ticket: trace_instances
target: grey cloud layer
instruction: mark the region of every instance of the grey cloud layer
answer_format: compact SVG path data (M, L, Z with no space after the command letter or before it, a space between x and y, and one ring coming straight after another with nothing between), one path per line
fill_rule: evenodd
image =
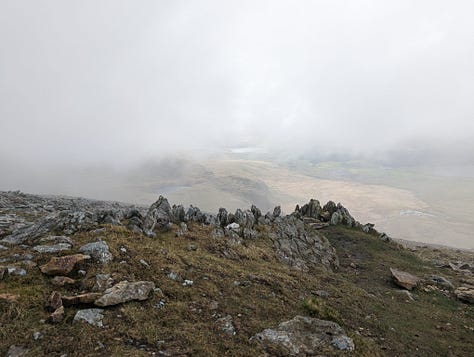
M3 1L0 5L0 155L34 164L39 161L88 163L101 161L126 162L172 151L215 150L234 145L251 145L273 150L304 152L308 148L328 153L349 151L364 154L396 149L408 141L426 142L433 147L438 143L469 142L474 135L474 29L472 1L284 1L99 1Z

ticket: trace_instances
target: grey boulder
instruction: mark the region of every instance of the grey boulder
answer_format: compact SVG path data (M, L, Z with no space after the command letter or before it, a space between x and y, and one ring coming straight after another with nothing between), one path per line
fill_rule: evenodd
M103 264L107 263L113 260L113 257L109 250L108 244L104 241L98 241L83 245L79 249L80 252L91 256L95 260Z
M252 340L262 344L266 350L276 346L285 351L285 355L294 356L319 355L322 350L331 350L354 351L354 344L352 339L348 337L343 329L335 322L300 316L297 316L291 320L281 323L276 329L266 329L253 337Z
M81 322L85 322L98 327L103 327L103 321L102 321L104 317L102 313L103 313L104 309L91 308L93 309L85 309L77 311L76 315L74 317L73 321L74 323Z
M103 307L115 305L123 303L134 300L142 301L147 299L151 291L155 288L155 283L147 281L129 282L127 281L123 281L106 290L102 296L95 301L95 305Z

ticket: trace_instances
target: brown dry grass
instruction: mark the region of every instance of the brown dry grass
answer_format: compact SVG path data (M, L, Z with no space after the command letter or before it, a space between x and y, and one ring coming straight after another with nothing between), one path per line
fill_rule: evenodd
M358 355L408 355L445 355L468 356L472 350L474 309L440 293L415 291L416 301L407 303L390 281L388 267L394 266L423 276L439 270L394 244L385 244L372 236L348 229L331 227L324 232L336 247L341 261L341 270L335 274L316 268L307 273L291 269L276 258L270 241L266 237L236 245L227 240L211 238L209 226L192 225L188 234L180 238L174 237L174 230L160 234L154 239L131 233L124 228L107 226L105 234L83 233L72 236L77 246L102 238L107 242L115 260L104 266L88 262L84 265L87 275L75 286L58 289L64 294L75 294L91 288L96 273L110 273L116 281L152 280L161 290L143 302L133 302L105 309L104 328L71 323L78 306L66 308L65 320L54 326L40 321L48 316L43 307L47 297L56 288L37 268L30 269L27 277L10 277L2 283L0 291L20 295L19 303L7 304L0 301L0 354L4 354L11 344L28 346L34 356L58 356L66 352L70 356L141 356L157 354L205 356L251 356L264 354L259 346L249 341L250 337L265 328L272 327L297 315L311 315L338 320L355 342ZM231 337L218 329L217 319L231 314L237 334ZM194 285L187 287L167 276L172 271L184 279L193 280ZM330 295L328 299L318 301L313 294L318 290L326 290ZM39 266L49 260L50 254L35 257ZM45 336L36 342L31 338L36 330ZM447 272L441 272L457 284L456 276ZM142 266L139 259L144 259L151 267ZM350 262L355 262L357 269L350 268ZM164 307L158 308L160 301L164 301ZM432 316L427 322L425 315Z

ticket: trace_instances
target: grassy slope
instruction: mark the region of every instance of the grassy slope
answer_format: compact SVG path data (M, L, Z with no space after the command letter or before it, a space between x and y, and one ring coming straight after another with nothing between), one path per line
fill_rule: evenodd
M87 290L97 272L112 273L116 280L152 280L163 290L164 298L157 292L146 302L133 302L106 309L103 328L71 323L77 307L66 308L66 318L57 325L40 323L47 315L43 307L47 297L55 288L37 268L30 269L27 277L10 277L0 285L0 292L20 294L20 302L11 304L0 302L0 354L4 354L11 344L27 345L34 356L67 354L71 356L95 355L138 356L164 351L172 355L225 355L246 356L263 354L262 349L247 340L255 333L301 314L333 319L340 323L355 342L357 355L468 356L472 354L474 334L473 330L474 308L435 292L415 291L416 301L406 302L407 298L390 281L389 267L397 267L422 276L437 272L457 283L457 278L448 271L440 271L397 245L383 243L373 236L340 227L330 227L324 233L337 249L341 263L341 269L335 273L317 269L305 273L291 269L277 260L269 241L264 238L241 245L234 245L210 237L209 228L193 225L187 237L175 238L173 231L158 235L157 239L149 239L120 228L108 227L105 236L115 258L108 266L86 265L87 275L82 286L58 289L65 294L72 294ZM216 320L227 315L232 315L237 334L231 337L219 330ZM171 271L195 282L191 287L183 287L180 282L171 280L166 276ZM96 238L90 232L72 236L78 246ZM328 299L313 297L316 290L326 290L330 295ZM32 338L33 331L40 331L45 337L35 342ZM50 258L43 254L37 260L40 265ZM164 308L155 308L160 299L166 302ZM143 258L151 265L149 269L139 263ZM120 252L120 246L126 247L127 253ZM350 267L350 263L356 264L357 268ZM236 285L235 281L248 283Z

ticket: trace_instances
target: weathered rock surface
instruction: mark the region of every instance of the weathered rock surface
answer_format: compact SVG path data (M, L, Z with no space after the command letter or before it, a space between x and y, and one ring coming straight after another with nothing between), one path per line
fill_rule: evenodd
M223 317L218 319L217 318L216 324L221 331L229 335L229 336L233 336L237 334L236 333L235 328L233 324L233 320L231 315L227 315Z
M167 227L172 220L171 207L167 199L160 195L159 198L156 202L151 205L145 218L143 224L143 230L146 235L150 236L154 236L153 230L156 228L162 229Z
M74 279L64 276L55 276L51 281L52 284L56 286L62 286L75 284L76 281Z
M98 298L102 296L102 294L100 293L84 293L79 295L71 296L63 296L62 298L62 302L65 307L69 306L81 304L91 304L95 302Z
M14 192L0 192L0 208L2 212L0 219L0 231L7 234L1 241L11 244L35 243L39 239L55 233L72 234L79 231L94 230L101 224L119 224L125 212L135 208L135 206L118 203L67 197L31 195L16 191ZM53 244L62 243L72 243L72 242L54 242ZM23 213L27 214L27 219ZM0 237L6 235L2 233Z
M48 299L46 303L46 309L51 312L56 310L60 307L62 306L62 302L61 295L59 292L55 291L53 292L52 292Z
M13 345L11 346L10 346L7 352L6 357L23 357L28 355L29 353L29 349L25 348L26 347Z
M100 298L95 301L95 305L104 307L107 306L115 305L129 301L136 300L140 300L140 301L148 299L150 293L155 287L155 283L147 281L130 282L126 281L123 281L106 290Z
M104 317L102 313L105 310L96 308L91 308L93 309L85 309L77 311L76 315L74 317L73 321L74 323L81 322L85 322L98 327L103 327L103 319Z
M64 311L64 306L60 306L60 307L56 309L53 313L50 314L46 321L50 323L58 323L62 321L64 317L65 309Z
M104 241L99 241L90 243L84 245L79 248L79 251L84 254L89 255L95 260L103 264L107 263L113 260L113 257L109 250L108 244Z
M50 275L66 275L73 271L76 265L77 264L82 262L85 260L90 259L90 256L81 254L74 254L76 255L71 255L59 257L54 257L46 264L40 267L41 271L45 274Z
M71 249L71 245L67 243L57 243L59 244L51 245L38 245L32 248L32 250L33 250L40 253L56 253L62 251Z
M451 290L455 288L454 287L452 283L444 277L436 275L432 275L429 280L436 285L442 288Z
M1 293L0 296L0 301L3 301L1 300L11 303L16 302L19 298L20 296L15 294L7 293Z
M75 245L74 244L73 240L70 238L66 236L49 236L47 237L40 238L38 241L41 243L56 244L64 243L62 244L68 244L71 246Z
M95 283L92 289L94 291L102 292L103 291L113 286L113 284L114 280L112 279L110 274L97 274L96 277Z
M0 280L2 280L8 275L8 271L7 267L1 266L0 267Z
M416 287L421 280L421 279L409 273L392 268L390 268L390 271L392 275L392 277L395 283L399 286L408 290L411 290Z
M454 291L454 293L459 300L472 304L474 304L474 286L461 286Z
M8 266L7 269L8 275L13 276L25 276L27 275L27 271L24 269L19 267L13 266Z
M326 238L315 230L305 226L303 221L294 216L284 216L279 222L275 221L273 228L269 235L278 254L281 260L293 267L304 270L308 270L311 266L318 265L322 265L330 269L337 269L339 265L338 257L335 250Z
M321 350L326 349L349 351L354 351L354 344L351 338L348 337L345 332L337 323L308 317L297 316L291 320L281 323L276 329L266 329L251 339L262 344L265 349L269 349L273 345L284 349L288 356L315 356L320 354Z

